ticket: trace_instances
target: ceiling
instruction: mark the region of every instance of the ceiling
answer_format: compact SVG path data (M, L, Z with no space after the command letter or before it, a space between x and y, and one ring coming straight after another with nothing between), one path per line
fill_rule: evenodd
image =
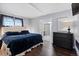
M59 12L71 9L71 4L69 3L0 3L0 12L8 14L16 15L29 18L33 18L41 16L48 14Z

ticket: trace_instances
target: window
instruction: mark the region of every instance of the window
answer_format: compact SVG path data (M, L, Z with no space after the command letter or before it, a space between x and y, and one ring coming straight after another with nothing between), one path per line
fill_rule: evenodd
M15 26L22 26L22 20L20 19L15 19Z
M9 17L3 17L3 25L6 26L14 26L14 22L13 18Z
M23 24L22 20L23 21L24 20L17 18L10 17L8 16L4 16L3 19L3 26L11 27L14 26L22 26Z

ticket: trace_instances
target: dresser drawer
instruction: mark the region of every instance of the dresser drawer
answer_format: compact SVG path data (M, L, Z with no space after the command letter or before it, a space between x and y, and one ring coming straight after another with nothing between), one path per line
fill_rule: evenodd
M65 48L68 49L73 49L73 34L68 33L70 34L66 33L55 33L57 32L53 33L53 44L59 47Z

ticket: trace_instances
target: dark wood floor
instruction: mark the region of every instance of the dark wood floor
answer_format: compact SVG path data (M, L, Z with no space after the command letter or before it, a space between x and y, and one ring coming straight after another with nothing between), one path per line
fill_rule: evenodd
M53 47L52 43L48 42L49 41L44 41L44 44L32 49L33 50L25 54L25 56L77 56L76 52L74 50L72 51L62 48Z

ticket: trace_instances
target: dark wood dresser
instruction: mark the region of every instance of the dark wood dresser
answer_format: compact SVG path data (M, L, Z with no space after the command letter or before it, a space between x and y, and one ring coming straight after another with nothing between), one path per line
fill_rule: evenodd
M74 50L73 49L74 39L73 41L74 37L73 39L73 33L67 33L57 32L53 32L53 45L57 47L60 47L65 48L70 50Z

